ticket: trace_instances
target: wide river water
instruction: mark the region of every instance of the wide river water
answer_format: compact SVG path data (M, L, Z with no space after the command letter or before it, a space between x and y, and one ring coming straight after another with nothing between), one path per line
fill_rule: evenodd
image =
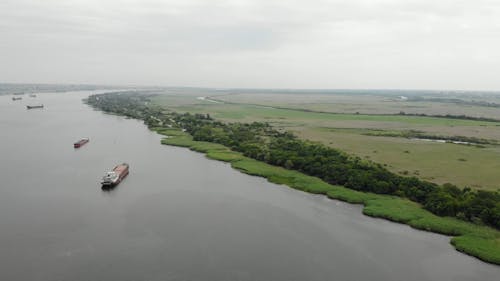
M0 280L208 280L212 281L235 280L392 280L396 281L425 280L499 280L500 267L488 264L458 252L449 244L449 237L412 229L408 226L363 216L360 207L297 191L287 187L273 184L262 178L245 175L231 168L229 164L207 159L203 155L187 149L160 145L160 136L148 130L141 122L96 111L80 101L91 92L40 94L35 98L25 97L20 101L12 101L10 96L0 96ZM99 180L105 172L121 162L129 162L131 173L116 189L107 192L100 189ZM90 143L79 149L73 149L72 143L82 137L90 137ZM45 109L26 111L25 104L44 103Z

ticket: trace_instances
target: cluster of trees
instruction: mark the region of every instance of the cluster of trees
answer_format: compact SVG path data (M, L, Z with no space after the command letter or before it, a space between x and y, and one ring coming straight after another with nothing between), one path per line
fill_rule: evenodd
M405 113L404 111L400 111L397 115L412 116L428 117L443 118L449 119L470 120L477 121L496 122L500 122L500 120L492 118L482 117L477 117L465 115L454 115L450 114L442 115L429 114L421 113Z
M471 144L491 144L495 145L498 144L498 141L493 139L487 139L474 137L462 136L454 136L436 135L432 135L424 133L420 131L413 130L401 131L391 131L375 130L367 132L363 135L376 136L398 137L411 138L425 139L438 140L444 140L450 142L463 142Z
M294 169L309 175L318 177L332 184L342 185L355 190L401 196L420 203L428 210L438 215L445 216L451 216L470 221L481 221L500 229L500 196L499 192L481 191L474 191L469 188L459 189L456 185L446 184L442 186L412 177L404 177L391 172L379 164L356 157L350 156L341 151L319 144L298 139L290 133L281 133L274 130L266 124L260 123L243 124L203 123L190 123L188 132L197 140L219 143L230 147L234 150L242 152L245 156L289 169Z
M451 184L439 185L421 180L415 177L404 177L391 172L379 164L349 155L339 150L331 148L321 144L299 139L289 132L282 132L274 129L266 123L223 123L212 119L209 115L201 114L194 115L187 113L181 114L173 112L165 112L160 109L148 106L144 101L144 97L138 98L133 95L127 99L122 95L110 95L105 98L100 95L89 98L89 103L101 109L123 114L133 112L134 117L143 119L150 126L156 126L167 123L184 129L193 136L193 140L212 142L222 144L236 151L242 152L245 156L278 166L299 171L309 175L318 177L329 183L342 185L355 190L400 196L422 204L426 209L438 215L455 217L465 220L484 223L500 229L500 193L491 191L476 191L469 188L461 189Z

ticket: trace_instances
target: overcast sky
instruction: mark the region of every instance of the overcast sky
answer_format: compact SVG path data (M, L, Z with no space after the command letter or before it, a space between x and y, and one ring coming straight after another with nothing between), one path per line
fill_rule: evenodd
M179 86L276 88L391 88L500 90L500 0L494 0L215 0L0 0L0 82L71 83L125 84Z

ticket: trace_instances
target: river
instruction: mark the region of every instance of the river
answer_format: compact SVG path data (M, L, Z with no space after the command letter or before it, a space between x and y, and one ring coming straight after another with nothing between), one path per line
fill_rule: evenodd
M500 268L455 251L446 236L415 230L410 227L364 216L360 207L301 192L238 172L225 163L206 159L204 155L181 148L160 145L160 136L148 130L141 122L96 111L80 101L92 92L71 92L67 93L41 93L35 98L24 96L23 101L12 101L11 96L0 96L0 280L287 280L393 280L397 281L426 280L498 280ZM100 176L120 162L130 163L130 174L115 190L103 191L99 184ZM89 137L91 142L79 149L73 149L72 143L82 137ZM26 110L25 104L44 103L45 109Z

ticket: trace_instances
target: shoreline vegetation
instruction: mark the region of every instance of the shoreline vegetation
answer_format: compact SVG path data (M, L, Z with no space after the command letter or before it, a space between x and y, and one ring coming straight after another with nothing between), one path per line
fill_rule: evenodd
M233 168L250 175L261 176L274 183L286 185L298 190L315 194L322 194L332 198L356 204L364 204L363 213L369 216L382 218L409 225L414 228L452 236L451 243L457 250L491 263L500 265L500 231L483 224L488 223L494 225L499 206L497 192L472 191L468 189L461 190L451 185L439 186L412 178L407 178L395 175L374 164L350 157L341 152L323 147L318 144L296 141L290 133L280 133L261 123L243 124L231 124L239 128L237 132L232 131L230 126L213 120L207 115L195 115L166 112L161 108L148 103L148 96L135 93L112 93L92 96L85 102L100 110L143 120L149 128L165 136L162 140L162 144L186 147L192 150L204 153L211 159L229 162ZM231 142L231 138L251 139L279 154L294 152L293 145L303 145L308 152L321 150L319 155L331 154L350 167L346 172L354 175L343 181L329 178L320 178L321 172L313 176L304 173L305 168L296 168L301 159L296 155L284 155L289 160L272 165L266 162L277 162L264 155L262 160L252 152L259 153L259 146L255 143L244 143L239 152L225 143ZM372 181L377 173L386 177L385 181ZM390 184L395 181L400 182L400 187L393 191ZM474 200L483 205L481 210L474 210L481 205L474 205ZM408 182L414 187L405 187ZM490 200L483 196L494 196ZM344 182L342 186L334 182ZM214 133L219 138L214 140ZM302 146L297 151L305 150ZM338 177L346 176L338 173Z
M329 198L343 201L353 204L364 204L363 214L373 217L386 219L391 221L408 225L416 229L433 232L450 236L454 236L450 242L457 250L490 263L500 265L500 233L496 230L485 226L481 226L449 217L439 217L422 208L420 204L396 196L384 195L358 191L327 183L318 178L306 175L302 173L275 166L243 156L243 154L231 150L223 145L200 141L194 141L192 136L178 129L169 129L153 127L151 129L166 137L162 139L161 144L188 148L194 151L203 153L210 159L229 162L233 168L250 175L263 177L272 183L286 185L295 189L314 194L322 194Z

